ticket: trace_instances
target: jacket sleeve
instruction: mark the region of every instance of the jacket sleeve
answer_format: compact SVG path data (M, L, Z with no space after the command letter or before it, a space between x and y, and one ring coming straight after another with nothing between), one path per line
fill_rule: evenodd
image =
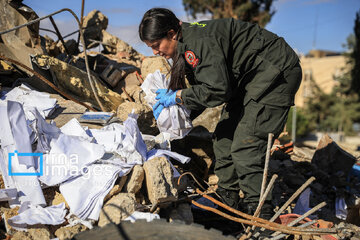
M221 43L214 38L205 37L207 38L198 39L191 44L189 44L190 48L189 50L193 50L197 58L199 58L199 63L194 71L194 73L197 84L183 90L181 96L184 102L185 107L192 110L199 109L199 107L215 107L229 100L231 96L231 87L226 60Z

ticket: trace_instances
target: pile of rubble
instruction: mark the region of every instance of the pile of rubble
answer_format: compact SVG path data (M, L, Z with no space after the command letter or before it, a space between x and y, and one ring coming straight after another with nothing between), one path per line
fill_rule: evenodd
M11 109L17 108L23 114L24 124L34 124L31 134L35 135L35 139L30 139L31 147L38 150L40 145L49 147L48 152L44 151L44 157L55 149L54 144L66 148L67 154L76 152L84 143L94 149L93 154L88 156L97 158L94 164L87 164L87 172L93 166L97 166L108 157L117 150L107 148L104 142L105 154L97 145L101 145L99 135L104 134L109 140L119 144L115 139L111 139L111 130L118 131L116 136L127 150L118 150L111 160L128 164L120 167L99 201L101 212L94 214L91 208L80 212L73 196L76 191L71 187L67 192L66 185L75 186L81 184L81 174L72 179L52 179L42 176L31 180L42 185L38 195L43 197L44 201L20 197L21 192L17 186L19 178L28 179L28 176L14 177L8 171L6 136L2 133L1 160L5 166L2 170L2 206L1 211L6 230L1 233L3 237L10 236L14 239L48 239L56 237L60 239L70 239L77 233L96 226L102 227L111 222L117 223L126 218L159 218L159 211L178 199L178 192L183 190L175 184L174 171L168 156L173 154L169 149L169 142L159 137L155 139L159 132L151 108L144 99L145 94L140 87L144 81L142 77L159 70L165 75L170 68L166 60L160 57L146 57L140 54L129 45L106 31L108 18L100 12L94 9L85 17L83 23L85 44L87 48L102 47L102 52L91 51L87 53L90 72L99 101L97 101L88 79L84 52L80 52L78 40L54 40L49 37L39 35L39 24L30 25L19 30L1 35L0 52L2 56L0 72L2 96L1 104L9 120L13 117ZM1 32L36 19L37 15L27 6L23 5L18 1L9 1L1 0ZM114 115L104 128L99 124L82 122L80 127L79 121L89 107L107 112ZM193 222L189 203L180 203L165 215L170 220L178 219L189 223ZM50 223L43 215L43 209L50 213L54 210L53 206L61 209L60 222ZM95 189L103 181L99 178L86 180L89 185L79 186L80 194L84 194L85 189ZM25 217L29 211L36 216L30 221ZM43 102L44 98L49 99L54 106L50 107ZM15 143L15 147L19 148L19 139L12 133ZM165 146L161 153L153 152L160 146ZM172 158L179 157L188 161L187 157L178 154ZM50 135L55 132L61 135L57 139ZM42 76L52 84L47 84L38 75ZM86 206L87 199L82 199L81 205ZM14 133L15 126L10 125L9 129ZM145 150L139 148L138 144L144 144ZM66 144L77 146L72 150ZM59 144L63 136L65 145ZM24 222L31 223L24 228ZM138 152L146 152L141 157ZM136 124L126 125L130 121ZM21 164L20 154L17 158ZM125 142L127 138L134 140ZM82 178L88 173L84 171ZM150 211L151 206L157 206ZM69 101L74 98L77 102ZM142 136L137 135L141 130ZM62 96L61 92L68 94ZM39 112L37 116L34 109Z
M0 20L0 109L4 123L0 124L1 145L0 149L1 171L0 194L2 219L6 229L0 229L1 236L13 239L70 239L79 233L97 226L102 227L125 220L165 218L169 221L180 220L188 224L194 223L192 206L189 202L189 194L193 194L196 184L186 176L178 183L180 175L190 170L202 184L207 183L210 189L216 189L217 179L213 173L214 159L211 136L219 117L221 107L206 110L191 123L194 127L188 135L175 140L168 134L159 131L159 123L154 118L143 84L158 70L166 76L171 68L163 57L145 57L123 41L107 32L108 18L99 11L93 10L83 19L84 43L74 39L66 40L58 32L56 24L52 19L58 40L39 35L39 22L7 33L1 33L39 18L35 12L20 1L0 0ZM339 225L340 220L360 226L359 205L356 198L360 195L358 176L350 174L357 158L345 152L328 138L324 138L316 151L293 147L290 152L288 146L275 146L270 163L270 173L280 175L273 192L274 205L281 206L309 177L316 176L316 181L286 210L290 213L302 214L322 201L326 201L328 205L315 216ZM43 173L37 164L28 162L14 151L27 148L29 153L42 153L47 167L56 167L56 162L47 161L52 153L61 153L69 157L72 153L82 156L76 164L81 170L73 174L70 167L55 178L50 175L29 175L28 168ZM8 171L15 162L14 170L23 170L25 175L17 176ZM35 185L26 187L21 179ZM103 111L97 114L90 114L88 110ZM95 47L102 48L101 52L92 51ZM92 171L100 171L100 175L91 175ZM7 160L10 155L14 158L13 163ZM92 50L84 53L83 48Z

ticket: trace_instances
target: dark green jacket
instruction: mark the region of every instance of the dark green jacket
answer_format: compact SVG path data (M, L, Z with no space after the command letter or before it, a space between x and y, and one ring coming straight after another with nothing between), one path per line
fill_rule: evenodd
M280 37L268 31L261 28L258 25L232 19L218 19L189 24L190 23L182 23L182 38L179 40L177 49L184 57L187 63L187 67L192 69L193 75L189 80L192 86L182 91L182 96L185 106L191 110L195 110L201 107L214 107L226 102L231 102L237 99L242 98L246 102L251 99L257 101L266 100L263 95L268 95L267 91L275 86L280 75L287 69L291 68L297 64L299 60L296 54L288 44ZM293 105L293 101L297 88L292 92L280 91L279 93L271 96L268 100L274 105L287 106ZM299 82L290 84L299 84Z

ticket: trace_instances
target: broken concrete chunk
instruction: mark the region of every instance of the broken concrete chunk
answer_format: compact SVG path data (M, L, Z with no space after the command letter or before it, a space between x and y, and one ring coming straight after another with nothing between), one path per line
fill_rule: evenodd
M54 199L52 201L52 205L57 205L61 203L65 203L66 208L69 209L70 209L70 208L67 203L64 197L60 192L56 191L55 194Z
M44 227L42 228L32 228L28 229L28 232L33 240L45 240L50 239L50 232L48 228Z
M143 168L144 166L146 183L148 193L148 197L152 204L157 204L158 200L175 199L177 198L177 191L173 183L173 174L169 161L164 157L156 157L144 163Z
M140 165L135 165L130 174L126 185L125 188L126 188L126 192L135 194L141 189L145 174L143 167Z
M29 60L29 54L38 54L43 53L42 47L38 43L38 32L39 22L26 27L24 27L6 34L1 35L0 48L0 53L5 56L18 61L27 66L31 68L31 64ZM26 23L29 21L20 11L20 10L13 7L8 4L7 0L0 0L0 31L4 31Z
M126 218L132 214L135 210L136 204L135 195L131 193L119 193L119 194L112 197L104 206L100 214L100 215L98 224L101 228L111 222L110 221L116 224L119 224L121 220L125 219Z
M44 36L45 43L45 47L47 54L54 57L58 56L61 52L60 48L59 47L53 39L47 35Z
M69 52L67 53L70 55L75 55L79 53L78 45L76 41L77 40L71 39L69 40L65 40L65 44L66 48ZM60 40L57 44L57 46L59 49L61 53L66 53L65 47L63 45L61 41Z
M136 51L135 49L128 44L122 40L104 30L101 33L102 41L105 53L115 54L117 55L116 57L120 59L124 58L125 59L129 59L140 60L145 57L144 56Z
M170 66L164 57L157 56L154 56L150 57L145 57L142 62L141 69L141 74L144 79L146 78L146 77L149 73L153 73L157 70L160 70L161 73L167 75L165 74L169 74L171 68Z
M104 203L105 202L113 196L119 193L120 193L124 186L126 182L128 177L126 176L122 176L124 177L121 177L118 181L106 196L104 199Z
M11 209L12 208L6 208L2 207L1 210L2 216L0 216L4 219L5 227L7 231L7 233L11 234L17 231L8 224L8 219L14 216L18 215L19 206L16 207Z
M356 161L356 158L344 150L335 143L329 136L325 134L320 140L311 162L316 168L330 175L335 174L341 171L346 177Z
M209 185L217 185L219 178L214 174L210 174L212 175L209 175L208 181Z
M93 42L90 40L95 40L100 41L101 39L101 32L107 28L108 24L108 18L102 13L98 10L92 10L84 19L83 23L84 33L85 42L86 46L87 46ZM98 44L92 44L92 48L98 46Z
M70 227L62 227L56 230L55 232L55 236L61 240L66 240L71 239L78 233L87 230L87 227L84 226L80 224L75 225Z
M157 128L155 119L153 116L152 110L148 105L132 102L125 102L120 105L119 106L117 110L117 116L121 121L125 121L128 117L129 114L134 110L135 113L139 115L137 122L140 130L143 134L147 134L154 135L158 134L158 128Z
M207 129L210 133L213 133L214 132L218 122L219 122L220 117L222 108L223 108L223 104L219 106L214 108L208 108L202 113L192 121L194 127L198 126L202 126Z
M32 240L32 239L31 235L27 232L23 232L19 231L13 234L11 239L14 240Z
M176 209L173 209L170 214L170 222L174 221L175 220L179 220L184 222L187 224L191 224L195 221L194 220L190 205L186 203L181 203L183 204L179 204Z

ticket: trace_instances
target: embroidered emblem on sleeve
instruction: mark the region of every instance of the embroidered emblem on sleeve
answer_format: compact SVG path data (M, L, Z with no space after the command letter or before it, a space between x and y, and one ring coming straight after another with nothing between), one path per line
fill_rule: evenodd
M185 52L185 58L188 64L189 64L194 68L198 65L199 61L199 60L192 51L189 50Z

